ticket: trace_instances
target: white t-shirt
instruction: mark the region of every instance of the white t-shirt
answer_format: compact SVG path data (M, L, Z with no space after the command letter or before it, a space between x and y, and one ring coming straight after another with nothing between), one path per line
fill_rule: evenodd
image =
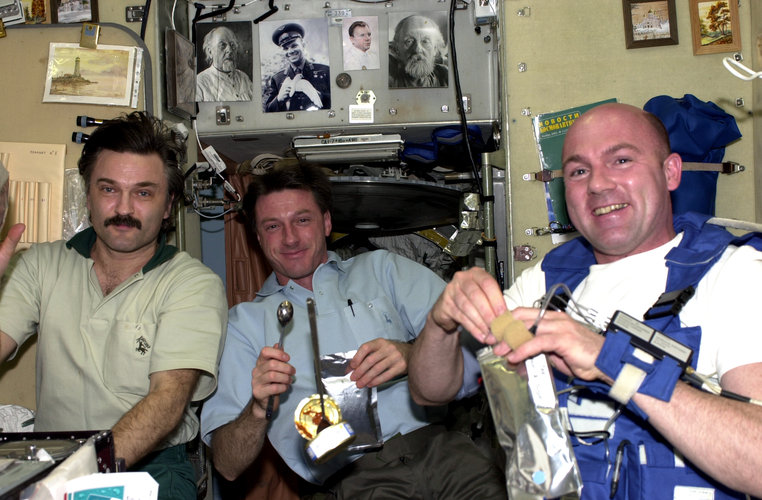
M709 376L715 374L720 378L731 369L751 363L762 362L762 325L756 316L759 288L762 283L762 253L749 246L729 247L699 283L693 298L687 302L680 314L682 326L701 326L702 332L697 372ZM664 259L665 255L682 240L682 234L678 234L673 240L660 247L607 264L597 264L590 267L590 273L573 291L573 299L579 304L595 311L587 312L598 328L604 328L615 311L619 309L639 320L665 290L668 271ZM523 273L509 290L504 293L507 306L511 309L520 306L531 306L546 293L545 276L539 263Z

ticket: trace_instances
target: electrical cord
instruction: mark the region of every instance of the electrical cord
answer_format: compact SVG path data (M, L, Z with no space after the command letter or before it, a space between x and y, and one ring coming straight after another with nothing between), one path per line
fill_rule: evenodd
M478 169L475 162L471 148L468 130L468 126L463 103L463 95L459 77L459 71L455 41L455 7L458 0L451 0L449 12L449 31L450 53L452 63L457 103L457 107L459 111L461 130L463 137L463 144L465 145L468 158L473 174L477 190L481 200L484 196Z

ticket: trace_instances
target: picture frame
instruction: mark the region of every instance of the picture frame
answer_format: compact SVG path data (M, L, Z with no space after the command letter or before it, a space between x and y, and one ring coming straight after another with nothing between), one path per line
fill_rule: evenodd
M737 0L689 0L693 50L694 55L712 54L726 52L737 52L741 50L741 38Z
M95 23L98 22L98 5L97 0L50 0L50 12L51 22L55 24L59 23L63 24L72 23L91 22Z
M109 105L114 106L130 106L135 86L135 63L142 54L137 47L104 45L98 45L98 49L84 48L76 43L50 43L49 55L43 102L50 102Z
M679 44L678 36L675 0L622 0L623 8L626 48L630 49L671 45Z

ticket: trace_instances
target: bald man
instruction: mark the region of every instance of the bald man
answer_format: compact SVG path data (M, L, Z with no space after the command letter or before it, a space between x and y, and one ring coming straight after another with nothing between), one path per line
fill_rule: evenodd
M739 238L707 222L708 216L692 213L673 217L670 194L680 183L682 163L680 156L670 152L668 134L655 116L625 104L604 104L589 111L576 120L566 135L562 156L565 190L570 219L582 236L553 249L538 264L524 272L503 296L493 277L477 268L457 274L437 301L411 355L409 370L411 394L420 404L440 404L450 399L468 377L469 365L458 347L458 325L515 365L544 352L552 363L559 402L568 416L568 430L583 479L585 499L690 498L738 499L762 495L761 467L762 409L759 405L714 395L685 382L684 372L694 370L720 389L740 395L737 399L762 399L762 329L756 316L758 285L762 277L762 239L758 233ZM627 324L645 323L640 331L659 331L693 351L692 359L682 364L669 354L654 355L636 347L626 329L608 329L615 312L635 318ZM508 310L528 328L536 324L535 336L515 349L496 339L489 325ZM547 310L543 316L533 305L556 283L567 284L575 303L596 312ZM667 307L655 307L661 296Z

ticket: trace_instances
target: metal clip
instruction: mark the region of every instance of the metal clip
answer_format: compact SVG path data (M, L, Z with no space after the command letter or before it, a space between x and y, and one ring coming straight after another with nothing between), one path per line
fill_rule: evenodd
M523 180L528 181L534 180L544 182L549 182L554 179L563 177L563 174L561 170L552 170L544 169L537 172L524 174L522 177Z

